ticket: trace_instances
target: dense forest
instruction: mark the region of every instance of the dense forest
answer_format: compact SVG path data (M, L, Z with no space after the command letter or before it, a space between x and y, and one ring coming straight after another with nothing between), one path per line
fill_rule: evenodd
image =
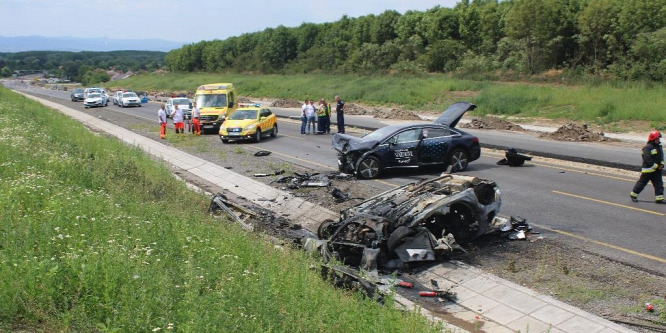
M70 79L78 82L82 82L91 77L98 76L100 71L94 71L98 69L113 69L125 72L127 71L154 70L162 67L164 59L166 53L153 51L121 51L99 52L76 52L54 51L29 51L14 53L0 53L0 74L6 77L16 70L45 70L57 77Z
M577 74L588 74L627 80L639 79L661 81L666 80L666 0L463 0L453 8L435 7L424 12L410 11L403 14L390 10L380 14L352 18L345 15L339 21L321 24L304 23L297 27L280 26L221 40L203 41L170 51L165 58L165 66L172 71L227 71L269 73L305 73L321 71L342 73L361 72L423 73L434 72L468 75L533 75L555 69Z

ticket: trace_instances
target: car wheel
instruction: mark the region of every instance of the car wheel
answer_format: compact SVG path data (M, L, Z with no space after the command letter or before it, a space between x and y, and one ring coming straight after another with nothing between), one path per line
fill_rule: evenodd
M230 141L228 139L224 139L221 135L220 137L221 141L226 144L227 143Z
M410 237L416 235L416 230L405 226L400 226L393 231L390 235L387 241L387 246L390 253L397 247L404 242L406 237Z
M254 140L256 141L254 142L258 142L257 143L261 141L261 130L262 129L258 128L257 129Z
M356 171L359 177L363 179L369 179L376 178L379 174L381 167L380 161L374 156L368 156L359 163Z
M463 244L468 243L482 234L483 230L479 228L479 225L476 221L471 209L467 206L463 204L455 204L450 207L450 211L446 216L445 220L446 222L444 226L445 230L453 235L457 243Z
M141 107L143 105L140 104L137 106Z
M278 126L279 125L275 124L271 132L270 136L273 137L273 138L277 136L278 132Z
M459 172L463 171L467 168L469 160L468 154L466 150L458 148L454 150L451 155L449 163L452 168L452 172Z

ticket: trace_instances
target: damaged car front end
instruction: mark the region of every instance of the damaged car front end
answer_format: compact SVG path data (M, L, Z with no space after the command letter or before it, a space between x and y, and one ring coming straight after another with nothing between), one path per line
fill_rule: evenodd
M326 253L347 264L371 270L381 267L389 269L402 267L406 263L438 260L458 247L457 243L466 243L485 233L493 219L498 215L501 204L500 190L494 181L459 175L443 174L439 177L418 183L413 183L387 191L341 212L340 221L325 221L318 227L318 234Z

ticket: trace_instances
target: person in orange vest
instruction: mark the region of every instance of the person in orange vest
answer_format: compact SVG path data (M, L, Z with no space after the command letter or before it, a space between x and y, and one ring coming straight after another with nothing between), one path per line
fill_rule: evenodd
M193 134L200 135L201 133L200 120L199 122L200 112L196 102L193 102L193 106L191 114L192 116L192 122L193 128L192 130Z
M178 104L173 104L174 109L171 116L174 122L174 125L176 134L183 134L184 132L184 119L182 110L179 109Z
M650 181L651 181L655 191L655 203L664 203L664 187L663 183L664 155L660 140L662 136L660 132L656 130L649 133L647 144L642 149L642 156L643 162L642 164L641 175L630 194L631 200L638 203L638 195Z
M162 103L158 112L158 116L160 125L160 137L161 139L165 139L166 130L167 124L167 118L165 109L165 105L166 104Z

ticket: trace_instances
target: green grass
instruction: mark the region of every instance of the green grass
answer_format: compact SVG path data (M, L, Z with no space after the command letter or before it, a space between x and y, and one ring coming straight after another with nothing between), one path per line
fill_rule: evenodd
M650 127L663 126L666 121L666 112L662 109L666 102L666 86L637 82L621 82L592 83L585 85L569 85L514 83L462 80L443 75L424 75L420 76L394 75L334 75L320 74L298 75L253 75L191 73L185 74L170 73L140 75L121 81L125 88L141 90L179 91L186 90L192 92L202 83L231 82L237 85L240 96L275 98L289 98L299 100L325 98L331 102L335 95L340 95L344 100L373 106L393 105L415 110L442 110L454 101L467 100L478 104L477 114L492 114L563 119L609 124L621 121L647 121ZM117 86L118 81L106 85Z
M143 332L151 330L197 332L413 332L436 331L424 318L414 313L406 313L347 292L334 289L311 268L318 263L302 252L288 248L278 249L258 236L246 233L237 226L206 214L209 199L189 190L169 173L168 169L141 152L107 137L94 135L71 119L0 87L0 125L9 130L22 123L22 131L7 130L0 133L0 331L102 331Z

